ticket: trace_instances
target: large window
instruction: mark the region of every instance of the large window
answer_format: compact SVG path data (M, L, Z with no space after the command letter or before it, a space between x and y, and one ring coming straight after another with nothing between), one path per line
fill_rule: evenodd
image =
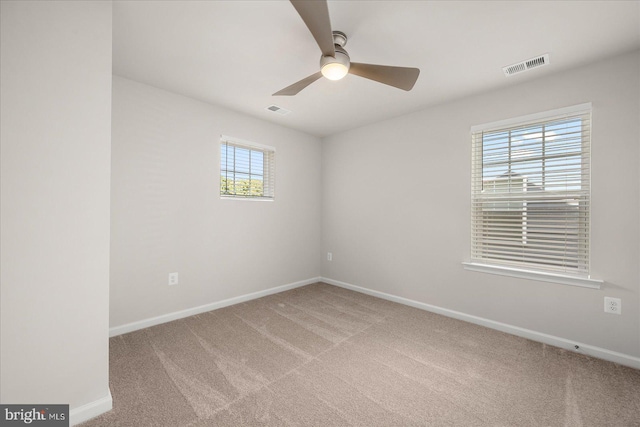
M590 209L590 162L591 108L589 103L519 119L472 128L472 262L483 264L588 277L589 271Z
M222 136L220 143L220 193L222 197L265 199L274 199L275 152L273 148L258 145Z

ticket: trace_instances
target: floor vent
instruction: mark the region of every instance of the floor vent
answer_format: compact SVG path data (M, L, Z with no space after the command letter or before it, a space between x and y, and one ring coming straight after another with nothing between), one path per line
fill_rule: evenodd
M503 67L503 71L506 76L510 76L519 73L527 71L531 69L540 67L549 64L549 54L545 54L540 56L523 61L518 63Z
M266 110L273 112L280 115L286 115L290 113L291 113L291 111L280 107L275 105L271 105L267 107L266 106Z

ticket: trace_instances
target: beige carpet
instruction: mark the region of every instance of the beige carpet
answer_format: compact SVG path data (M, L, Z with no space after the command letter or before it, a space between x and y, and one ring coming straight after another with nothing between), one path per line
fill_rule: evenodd
M450 426L640 426L640 371L577 354L485 328L325 284L316 284L112 338L110 342L110 385L115 409L86 423L82 427L111 426Z

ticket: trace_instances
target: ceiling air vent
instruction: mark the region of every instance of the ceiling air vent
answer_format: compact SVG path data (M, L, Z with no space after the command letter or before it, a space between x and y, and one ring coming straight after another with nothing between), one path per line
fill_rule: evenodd
M267 107L266 106L266 110L273 112L280 115L286 115L292 112L290 111L275 105L271 105Z
M545 54L540 56L529 59L518 63L503 67L503 71L506 76L510 76L519 73L527 71L531 69L543 66L549 64L549 54Z

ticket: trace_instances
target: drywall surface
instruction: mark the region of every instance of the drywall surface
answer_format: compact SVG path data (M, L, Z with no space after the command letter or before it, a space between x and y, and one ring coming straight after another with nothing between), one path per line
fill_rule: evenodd
M119 77L113 76L113 100L111 264L111 326L114 327L320 276L320 174L321 146L318 138ZM220 134L276 148L275 201L228 200L220 198ZM168 273L179 272L179 285L168 286Z
M108 398L108 328L111 93L111 2L5 2L1 3L1 256L1 402L6 403L70 404L72 411L83 405Z
M513 76L513 85L505 89L485 93L323 139L323 252L332 252L333 260L329 262L324 256L321 276L378 291L635 356L640 356L639 291L639 210L640 54L635 52L573 70L521 84ZM461 263L470 259L470 210L471 126L587 102L593 105L592 168L592 225L591 264L593 277L605 280L604 286L599 290L492 275L464 270ZM603 296L622 298L622 315L604 314Z

